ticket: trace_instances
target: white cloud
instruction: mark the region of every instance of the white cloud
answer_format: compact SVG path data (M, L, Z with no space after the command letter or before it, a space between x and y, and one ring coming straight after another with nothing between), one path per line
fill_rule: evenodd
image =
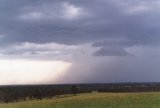
M30 13L23 14L20 16L18 17L21 19L41 19L43 17L43 13L39 12L28 12Z
M39 49L54 50L58 50L73 49L77 49L77 47L73 45L66 45L54 43L45 43L41 44L35 43L26 42L22 43L18 45L15 45L12 47L18 50L23 49Z
M24 42L26 43L21 43L10 46L3 48L0 49L0 58L4 58L4 59L8 58L13 59L33 59L50 60L64 60L71 61L80 54L83 54L85 49L86 50L88 51L88 49L89 45L66 45L54 43L45 43L41 44L35 43Z
M0 65L1 63L0 70L0 85L11 84L43 84L47 83L51 80L53 81L57 79L60 76L65 73L65 72L71 65L71 63L60 61L43 61L25 60L0 60Z
M131 14L138 14L142 12L146 12L150 10L150 7L143 5L134 5L136 6L131 6L130 8L126 10L126 13Z
M131 0L113 0L112 2L117 6L121 8L123 12L127 14L134 15L143 13L156 9L154 8L159 7L158 1L159 2L158 0L149 1L145 0L133 0L135 1Z
M62 17L69 19L72 19L80 17L81 14L82 16L82 8L74 6L74 5L67 3L63 3L63 11L64 15Z
M33 7L31 6L27 6L22 9L23 10L25 10L21 12L24 12L19 15L21 16L18 16L18 19L27 20L39 20L43 19L48 20L48 19L52 20L56 19L71 20L77 19L83 16L85 16L86 10L85 10L81 7L76 6L68 2L60 2L62 3L57 3L57 5L50 3L52 4L45 4L38 6Z

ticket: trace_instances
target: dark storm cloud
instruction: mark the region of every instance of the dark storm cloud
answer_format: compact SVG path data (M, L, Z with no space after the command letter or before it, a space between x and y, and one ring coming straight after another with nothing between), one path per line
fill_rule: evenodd
M100 47L100 50L99 50L93 54L96 56L124 56L129 55L123 48L119 47L102 47L101 49Z
M125 48L131 46L132 46L136 44L136 42L124 39L107 39L109 40L97 42L92 45L94 47L100 47L100 49L94 53L94 56L123 56L130 55L126 50L125 52Z
M73 63L72 68L66 73L67 75L63 78L69 81L76 82L84 82L82 81L93 82L131 81L151 81L158 80L159 73L157 72L160 70L158 65L160 58L159 48L160 38L160 0L84 0L86 1L78 0L79 1L71 0L15 0L17 1L9 0L0 0L0 57L4 55L16 57L19 56L25 57L32 56L33 58L37 55L39 60L44 56L49 59L58 57L58 60L65 60L69 55L69 61ZM77 77L74 77L75 73L76 72ZM76 49L72 47L73 45ZM128 56L133 55L135 56Z
M80 13L76 12L74 14L74 11L78 11L79 7L74 6L74 5L64 1L41 1L37 2L31 1L25 1L20 1L13 2L13 1L4 2L1 8L2 13L1 16L1 33L6 34L6 39L5 37L4 41L9 43L18 42L32 42L39 43L52 42L68 44L76 44L79 40L83 41L86 39L80 39L81 31L79 30L79 26L78 26L80 22L76 20L73 19L77 19L73 17L80 17L75 15ZM65 12L65 8L68 8L68 13L62 13ZM70 14L72 15L67 15L68 14Z
M67 44L78 44L111 38L126 38L131 41L131 40L139 44L153 44L158 43L156 39L159 39L159 28L158 30L160 24L157 24L158 20L160 16L158 11L156 9L160 5L156 4L159 1L143 1L144 3L141 2L128 0L129 1L118 1L120 0L107 1L103 0L99 1L92 0L94 1L87 0L89 1L78 1L76 2L71 0L65 1L60 1L56 0L52 1L48 0L42 1L37 1L27 0L15 1L7 0L2 2L0 7L1 9L1 21L0 19L1 24L0 28L1 28L0 32L6 35L4 42L12 43L15 42L33 42L38 43L53 42ZM63 16L63 3L67 3L69 8L78 9L82 10L79 16L73 16L73 18L69 16ZM72 13L75 15L80 13Z

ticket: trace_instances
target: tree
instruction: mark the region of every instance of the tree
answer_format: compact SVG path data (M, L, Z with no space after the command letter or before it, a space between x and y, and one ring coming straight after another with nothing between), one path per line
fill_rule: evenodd
M78 92L79 91L77 86L73 85L71 88L71 90L72 94L76 95Z
M42 94L40 90L36 89L34 93L33 94L33 98L38 99L36 100L41 100L42 98Z

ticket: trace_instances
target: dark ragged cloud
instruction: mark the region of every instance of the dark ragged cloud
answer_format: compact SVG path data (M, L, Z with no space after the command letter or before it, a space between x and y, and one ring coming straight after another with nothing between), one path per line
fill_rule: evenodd
M132 78L142 79L141 81L153 81L149 79L150 74L154 76L158 76L159 67L156 65L159 61L160 53L158 52L160 44L160 25L159 21L160 17L160 0L113 0L87 0L83 1L67 0L40 0L36 1L30 0L21 0L17 1L7 0L0 0L0 58L13 58L17 59L22 58L28 59L51 60L66 60L73 63L72 68L67 72L66 78L72 79L74 71L78 69L78 75L84 77L84 81L90 81L95 82L99 80L95 76L104 76L104 81L113 81L117 78L117 81L122 81L124 75L127 82L128 81L133 81L129 75L136 75ZM149 75L145 77L137 77L140 75L138 74ZM71 81L78 81L78 77ZM157 59L147 59L148 57ZM146 66L146 58L148 61Z
M100 49L96 52L93 54L96 56L125 56L130 54L124 49L127 47L131 47L135 45L136 43L137 45L139 44L135 42L130 40L122 39L108 39L108 40L97 42L91 45L94 47L100 47Z
M102 47L101 49L100 47L100 50L99 50L93 54L96 56L125 56L129 54L122 48L120 47Z

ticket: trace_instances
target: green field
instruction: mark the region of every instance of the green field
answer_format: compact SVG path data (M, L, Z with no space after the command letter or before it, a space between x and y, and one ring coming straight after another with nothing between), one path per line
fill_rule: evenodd
M82 94L75 96L67 96L58 98L39 100L41 101L31 101L14 103L4 104L0 104L0 108L160 108L160 93L92 93L88 94Z

